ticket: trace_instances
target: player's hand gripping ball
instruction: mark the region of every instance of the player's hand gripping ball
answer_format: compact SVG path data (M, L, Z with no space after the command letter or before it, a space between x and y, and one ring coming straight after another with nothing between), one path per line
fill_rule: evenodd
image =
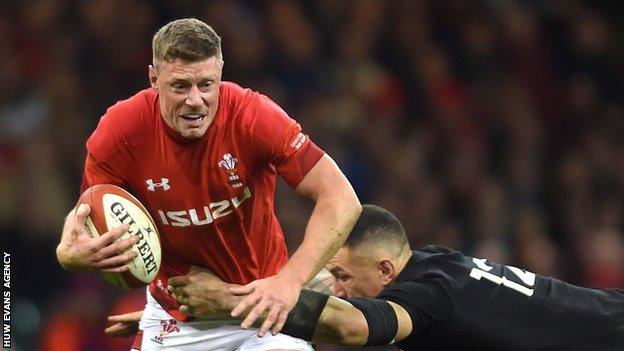
M106 281L126 289L144 286L152 282L159 270L161 262L161 247L158 232L153 220L143 205L132 195L120 187L108 184L100 184L88 188L80 197L78 204L86 203L91 207L91 211L86 221L86 226L91 237L97 237L124 224L129 226L128 231L121 235L116 241L127 239L133 235L138 237L138 242L129 249L135 251L137 256L129 262L130 270L122 273L100 273Z

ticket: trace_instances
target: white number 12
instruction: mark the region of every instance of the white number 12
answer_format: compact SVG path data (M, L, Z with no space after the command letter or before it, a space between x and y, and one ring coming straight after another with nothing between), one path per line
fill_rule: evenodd
M470 273L471 277L477 280L484 278L498 285L502 285L510 288L527 296L532 296L534 292L533 288L534 286L536 277L534 273L528 271L524 271L516 267L510 266L505 266L522 281L525 285L518 283L508 279L504 276L498 276L489 272L493 267L488 265L485 263L486 259L473 258L473 263L479 268L473 268Z

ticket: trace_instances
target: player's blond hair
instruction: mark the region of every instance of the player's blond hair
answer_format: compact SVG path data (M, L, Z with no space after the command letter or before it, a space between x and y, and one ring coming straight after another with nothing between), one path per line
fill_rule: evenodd
M213 28L202 21L195 18L183 18L168 23L159 29L155 34L152 41L153 59L155 67L158 62L167 62L178 59L190 62L195 62L214 57L222 60L221 43L221 39L214 30Z

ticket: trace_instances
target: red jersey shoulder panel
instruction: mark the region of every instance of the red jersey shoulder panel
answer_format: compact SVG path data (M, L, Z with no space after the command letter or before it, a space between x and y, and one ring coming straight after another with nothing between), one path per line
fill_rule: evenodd
M154 110L158 95L155 89L149 88L139 92L130 98L118 102L109 108L106 113L102 116L97 127L87 141L87 150L99 160L105 160L117 151L121 145L136 146L140 145L151 137L149 131L155 131L157 126L157 121L154 117Z
M228 127L241 136L246 149L252 153L249 157L255 162L272 166L291 186L296 187L303 178L322 156L324 152L310 141L309 136L303 134L301 126L293 119L279 106L268 97L260 93L231 84L225 92L236 99L233 108ZM228 102L228 96L224 96Z
M229 111L229 116L238 116L251 101L256 93L252 89L244 88L234 82L224 81L221 82L220 95L220 104L226 104L225 108Z
M129 160L126 156L124 148L140 145L153 136L157 129L157 101L157 93L155 89L148 88L125 100L118 102L107 110L100 120L99 124L86 143L87 155L81 188L81 192L90 186L103 183L113 184L124 187L127 185L127 173Z

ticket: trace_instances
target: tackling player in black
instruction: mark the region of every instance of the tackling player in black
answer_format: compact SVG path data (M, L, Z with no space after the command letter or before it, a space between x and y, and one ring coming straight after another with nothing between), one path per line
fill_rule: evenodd
M521 269L463 255L459 252L439 246L428 246L420 250L411 251L402 224L389 212L377 206L366 204L345 245L327 265L333 276L332 293L347 300L308 291L302 292L299 302L290 314L282 332L315 341L357 346L395 343L404 350L624 350L624 290L600 290L575 286L555 279L537 275ZM192 315L205 316L233 307L240 297L228 296L227 289L212 283L216 292L210 303L206 297L188 297L191 285L188 280L170 282L174 293Z

